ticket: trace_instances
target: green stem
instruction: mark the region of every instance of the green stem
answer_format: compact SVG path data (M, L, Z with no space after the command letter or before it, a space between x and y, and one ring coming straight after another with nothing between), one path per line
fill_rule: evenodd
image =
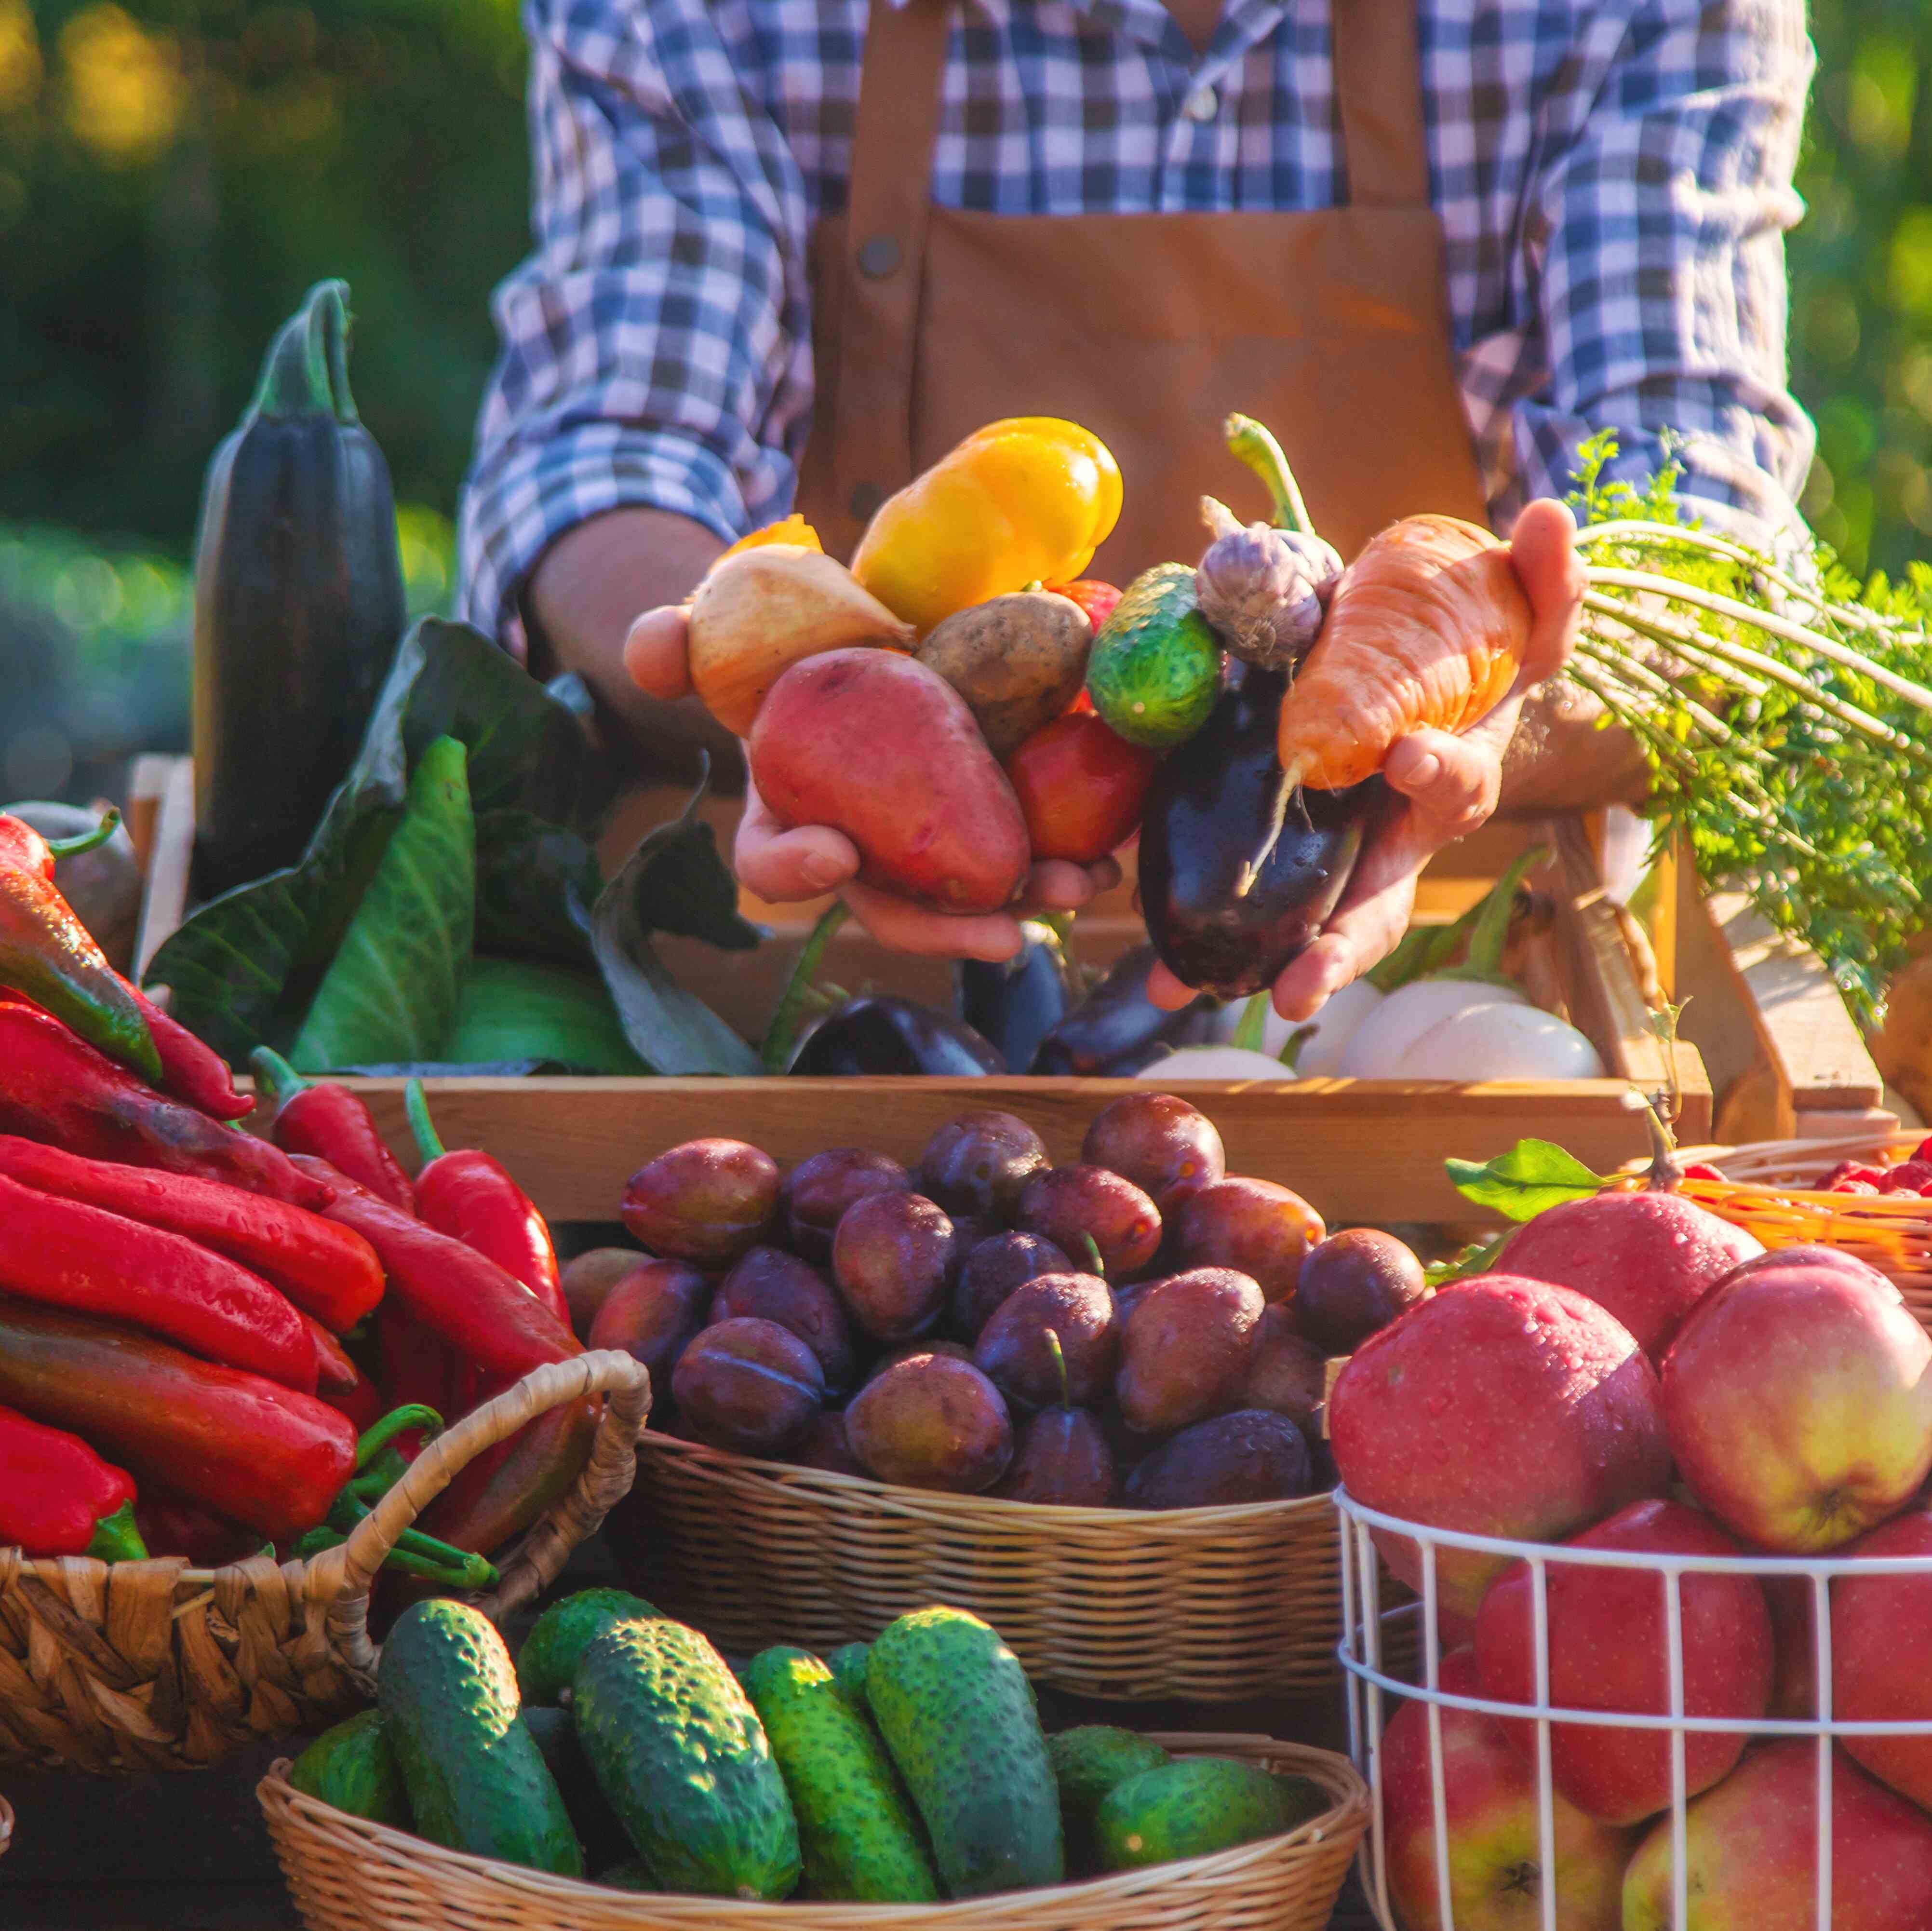
M412 1528L406 1528L397 1536L394 1556L410 1559L441 1571L449 1578L448 1586L471 1590L493 1587L500 1578L497 1570L484 1558ZM322 1527L345 1536L372 1512L369 1506L346 1490L338 1496Z
M1270 1007L1271 995L1264 990L1249 997L1230 1044L1237 1049L1258 1052L1264 1049L1266 1017Z
M446 1151L432 1120L421 1080L412 1077L406 1083L405 1090L406 1115L422 1161L426 1165L442 1157Z
M1276 526L1303 533L1314 533L1305 501L1279 442L1263 424L1248 416L1231 414L1224 424L1226 444L1230 452L1255 473L1268 489L1274 506Z
M1044 1330L1044 1338L1054 1363L1061 1394L1061 1406L1071 1408L1070 1388L1063 1347L1057 1330L1049 1328Z
M146 1560L150 1555L136 1524L133 1503L128 1502L98 1521L85 1555L105 1562Z
M347 284L330 279L315 284L305 296L302 308L280 329L267 353L251 409L253 413L272 418L307 414L325 414L346 425L358 420L347 381L346 353L350 321Z
M1277 1057L1285 1068L1292 1073L1298 1072L1300 1052L1306 1042L1318 1029L1314 1025L1306 1025L1297 1029L1292 1032Z
M759 1051L763 1070L771 1075L784 1073L796 1042L807 993L815 978L830 940L849 917L849 908L842 899L836 901L822 914L807 938L776 1007Z
M57 861L97 848L110 839L122 821L119 809L110 807L105 812L98 827L68 839L44 841L51 855Z
M266 1088L270 1098L278 1109L310 1084L280 1055L263 1045L255 1048L249 1055L249 1063L257 1083Z
M445 1425L442 1417L433 1409L422 1404L405 1404L391 1411L377 1421L359 1438L355 1466L358 1472L362 1470L401 1434L419 1428L428 1434L439 1434Z
M1463 966L1448 969L1435 976L1444 979L1508 985L1511 983L1501 969L1516 890L1527 872L1548 860L1548 848L1537 845L1522 853L1504 872L1480 904L1469 932L1466 958Z

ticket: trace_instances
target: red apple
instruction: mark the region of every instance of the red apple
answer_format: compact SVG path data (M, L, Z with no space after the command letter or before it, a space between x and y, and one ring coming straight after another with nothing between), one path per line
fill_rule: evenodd
M1481 1713L1444 1707L1440 1717L1451 1906L1456 1931L1529 1931L1540 1926L1541 1862L1536 1779L1532 1769L1508 1746L1498 1721ZM1411 1699L1395 1712L1383 1733L1382 1765L1390 1896L1408 1931L1441 1931L1446 1921L1439 1908L1427 1706ZM1585 1816L1558 1796L1554 1803L1552 1842L1558 1931L1618 1931L1620 1881L1634 1837ZM1450 1695L1480 1696L1474 1656L1466 1649L1443 1656L1439 1686Z
M1816 1719L1812 1582L1802 1574L1759 1578L1772 1621L1774 1655L1773 1683L1767 1714L1774 1718L1809 1722Z
M1419 1523L1472 1533L1547 1542L1576 1533L1631 1501L1665 1493L1671 1476L1656 1376L1629 1332L1594 1302L1564 1287L1487 1275L1446 1288L1362 1344L1338 1377L1328 1404L1331 1445L1341 1481L1358 1501ZM1456 1614L1471 1617L1506 1557L1443 1549L1437 1558L1439 1601ZM1402 1581L1420 1586L1420 1552L1408 1538L1378 1537L1387 1560Z
M1843 1746L1865 1769L1921 1806L1932 1806L1932 1674L1926 1668L1924 1640L1932 1628L1932 1575L1840 1575L1831 1585L1832 1674L1834 1716L1847 1721L1924 1722L1929 1730L1925 1737L1870 1736L1846 1737ZM1932 1511L1922 1508L1888 1522L1844 1552L1849 1556L1888 1558L1932 1557Z
M1496 1264L1501 1272L1570 1287L1601 1305L1631 1332L1654 1363L1659 1362L1688 1312L1706 1291L1743 1262L1766 1251L1756 1239L1682 1195L1669 1191L1616 1191L1561 1203L1539 1215L1511 1235Z
M1823 1248L1793 1248L1747 1262L1704 1298L1687 1319L1663 1365L1664 1411L1681 1473L1699 1500L1742 1538L1777 1553L1814 1554L1842 1545L1906 1505L1932 1468L1932 1344L1891 1283L1864 1263Z
M1688 1910L1683 1931L1816 1931L1817 1747L1810 1740L1788 1740L1754 1750L1730 1778L1690 1804L1687 1819ZM1840 1750L1832 1757L1831 1923L1840 1931L1924 1931L1932 1924L1932 1820L1868 1776ZM1622 1931L1668 1931L1673 1924L1671 1821L1667 1816L1657 1822L1631 1861L1624 1881Z
M1546 1567L1550 1701L1556 1707L1634 1715L1670 1713L1665 1585L1660 1573L1551 1562ZM1680 1581L1685 1714L1689 1717L1759 1718L1766 1715L1772 1680L1774 1645L1763 1593L1752 1577L1686 1572ZM1672 1786L1668 1734L1659 1730L1570 1724L1552 1725L1550 1755L1555 1785L1572 1804L1605 1823L1633 1825L1670 1804ZM1478 1618L1474 1648L1485 1695L1497 1701L1534 1703L1535 1679L1532 1576L1527 1563L1516 1563L1489 1589ZM1743 1553L1708 1516L1673 1501L1635 1503L1565 1546L1724 1557ZM1739 1734L1693 1731L1686 1738L1686 1790L1694 1794L1714 1785L1736 1765L1747 1739ZM1533 1763L1537 1748L1536 1725L1528 1719L1503 1723L1511 1742Z

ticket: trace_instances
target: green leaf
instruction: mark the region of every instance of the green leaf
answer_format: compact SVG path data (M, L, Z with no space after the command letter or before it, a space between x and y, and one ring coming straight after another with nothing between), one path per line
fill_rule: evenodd
M443 737L427 747L411 780L406 809L312 1002L289 1056L298 1071L317 1073L357 1062L428 1059L436 1055L455 1016L459 987L472 948L476 910L475 827L465 776L466 748L454 737Z
M1495 1263L1510 1236L1507 1232L1486 1243L1472 1243L1449 1260L1428 1263L1424 1270L1425 1284L1432 1290L1488 1272Z
M1606 1182L1559 1147L1546 1141L1533 1139L1520 1140L1510 1150L1484 1165L1453 1158L1444 1161L1450 1182L1463 1197L1514 1221L1526 1221L1562 1201L1594 1196Z
M404 640L355 760L297 866L247 884L196 909L157 953L146 981L173 988L176 1015L232 1061L263 1043L285 1051L294 1039L401 815L410 770L437 737L451 736L465 744L477 837L477 942L486 950L588 968L592 962L586 929L572 908L593 902L602 883L591 842L615 794L615 775L587 740L579 719L479 632L433 618L416 624ZM704 902L708 914L721 888L715 879Z
M597 962L630 1044L652 1071L665 1075L756 1075L760 1070L757 1053L723 1020L674 979L649 942L656 930L701 938L730 950L757 943L758 931L740 917L710 828L695 815L708 785L702 779L680 816L647 834L584 917Z

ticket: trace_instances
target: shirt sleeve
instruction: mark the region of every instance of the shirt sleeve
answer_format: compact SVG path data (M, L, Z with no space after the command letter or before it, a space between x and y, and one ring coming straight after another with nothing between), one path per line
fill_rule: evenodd
M502 348L484 399L460 517L460 609L467 620L525 655L518 598L528 573L552 541L577 522L620 506L647 506L690 516L728 541L782 512L792 494L810 403L808 296L803 274L804 198L798 170L772 121L747 100L704 0L527 0L535 251L497 290L492 305Z
M1607 56L1592 74L1586 47L1571 67L1590 82L1546 103L1549 161L1536 172L1520 263L1548 349L1547 382L1515 402L1510 420L1522 497L1563 494L1573 485L1578 446L1600 430L1615 431L1621 452L1607 474L1640 482L1672 459L1682 467L1678 488L1706 521L1780 550L1810 546L1795 504L1815 448L1813 426L1786 388L1787 288L1783 236L1803 212L1792 183L1813 59L1799 0L1648 0L1638 8L1606 7L1599 16Z

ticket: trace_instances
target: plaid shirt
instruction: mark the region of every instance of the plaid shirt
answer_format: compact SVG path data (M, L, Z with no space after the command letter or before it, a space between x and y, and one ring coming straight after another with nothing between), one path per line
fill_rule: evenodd
M526 0L536 250L494 297L503 352L484 400L461 514L462 609L520 651L519 590L547 545L572 524L620 505L676 511L729 539L788 509L809 419L812 380L806 240L814 218L844 204L867 0ZM1652 473L1666 433L1680 439L1687 491L1768 531L1790 527L1814 445L1810 425L1786 389L1784 233L1802 212L1791 184L1812 60L1800 0L1419 0L1431 193L1444 227L1456 364L1493 516L1504 529L1526 500L1568 488L1577 444L1600 428L1618 432L1623 474ZM1229 0L1208 53L1198 58L1160 0L969 0L954 18L932 191L942 206L1031 215L1327 208L1343 201L1325 0Z

